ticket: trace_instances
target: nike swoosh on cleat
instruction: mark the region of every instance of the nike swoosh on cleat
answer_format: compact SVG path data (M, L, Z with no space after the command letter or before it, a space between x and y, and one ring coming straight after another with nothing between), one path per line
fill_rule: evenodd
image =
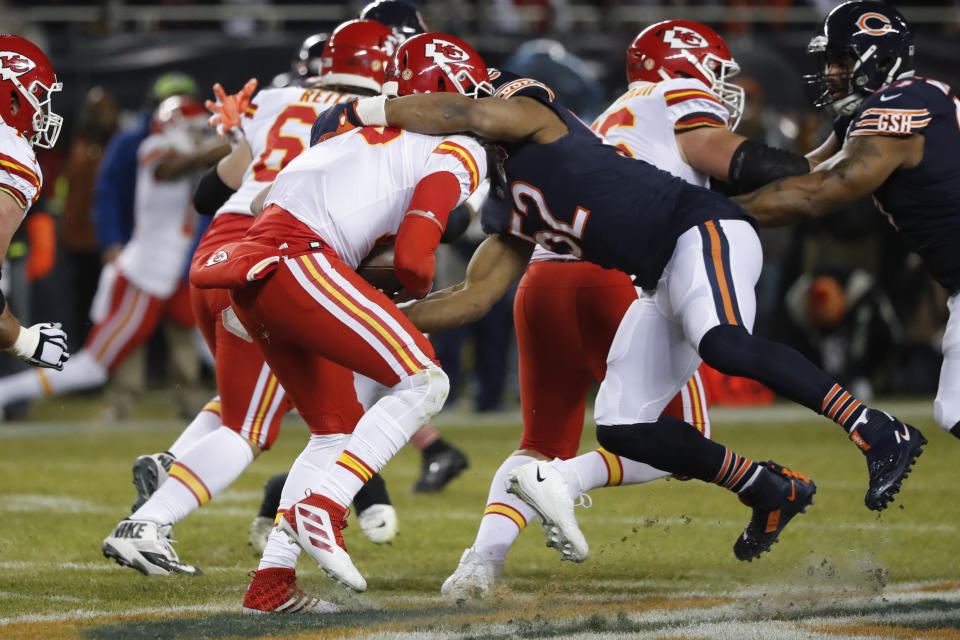
M536 477L538 482L542 482L546 479L541 476L539 469L539 466L537 466L536 471Z
M901 441L910 441L910 435L909 430L906 425L902 425L903 429L902 433L899 431L895 431L895 435L898 445Z
M793 501L795 500L796 496L795 482L791 479L791 493L788 497L788 500L792 502Z

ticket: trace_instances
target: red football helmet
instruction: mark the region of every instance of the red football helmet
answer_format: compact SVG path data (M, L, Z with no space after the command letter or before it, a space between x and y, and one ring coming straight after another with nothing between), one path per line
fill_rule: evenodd
M387 66L395 50L398 40L391 29L377 22L370 20L352 20L338 26L330 36L324 48L321 82L326 86L340 86L361 88L377 92L381 91Z
M0 37L0 115L5 123L14 128L35 146L49 148L54 146L62 125L62 118L51 111L51 93L62 90L62 83L58 82L49 60L39 48L27 39L3 33Z
M214 129L207 124L210 114L201 102L195 98L184 94L178 94L165 99L157 107L152 117L151 128L152 133L163 133L173 144L176 149L183 153L192 153L203 140L212 137Z
M384 87L384 92L405 95L438 92L457 92L472 98L493 94L493 88L489 80L487 68L481 57L470 45L455 37L441 33L426 33L414 36L401 44L390 65L387 75L389 81Z
M732 57L723 38L712 29L700 23L687 20L668 20L649 26L638 35L627 49L627 79L631 84L638 81L655 82L671 78L690 77L700 80L714 91L730 112L730 130L735 129L743 110L744 92L743 88L726 80L740 71L739 66Z

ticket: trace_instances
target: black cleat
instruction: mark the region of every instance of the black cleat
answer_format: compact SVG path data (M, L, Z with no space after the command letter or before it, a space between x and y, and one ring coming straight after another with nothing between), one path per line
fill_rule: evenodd
M744 561L752 561L770 548L778 539L780 533L795 515L806 511L807 506L812 505L816 487L815 483L808 477L770 461L758 463L780 476L789 483L789 491L777 509L771 510L754 507L751 521L735 543L733 549L737 559Z
M447 484L468 467L468 461L465 455L456 448L448 447L433 455L424 455L421 473L413 488L414 492L428 493L441 491Z
M171 454L166 452L156 453L156 454L140 456L135 460L132 470L133 482L137 491L137 497L130 511L136 512L168 478L170 469L176 458Z
M903 481L909 474L912 467L927 441L919 430L892 417L893 428L872 438L869 444L855 430L849 437L864 451L867 461L870 485L865 497L865 504L870 510L882 511L893 500L893 496L899 492Z

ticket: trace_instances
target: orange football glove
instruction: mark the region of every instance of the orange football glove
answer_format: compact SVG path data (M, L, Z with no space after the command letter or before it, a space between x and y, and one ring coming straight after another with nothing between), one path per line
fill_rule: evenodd
M208 120L210 126L216 127L217 135L228 140L233 144L238 143L241 135L240 126L242 117L247 109L252 95L256 89L258 83L256 78L250 78L240 91L232 95L228 95L219 83L214 84L213 88L217 101L206 100L204 104L214 114Z

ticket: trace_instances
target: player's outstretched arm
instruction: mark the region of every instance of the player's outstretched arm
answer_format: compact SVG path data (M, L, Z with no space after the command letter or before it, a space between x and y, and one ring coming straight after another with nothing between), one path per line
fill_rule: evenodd
M523 97L504 99L494 97L475 99L452 93L435 93L408 96L387 100L382 96L357 100L356 112L359 119L365 126L389 126L424 134L441 135L456 133L471 133L488 140L516 142L531 141L542 143L550 142L566 133L566 126L550 109L531 98Z
M502 298L512 283L519 279L526 267L533 249L533 245L516 237L493 234L483 241L473 255L468 266L464 282L449 288L434 293L404 308L404 312L422 332L433 332L458 327L475 321L484 316L496 301Z
M923 138L919 134L906 138L873 135L850 138L839 152L819 165L810 174L780 179L751 193L733 199L756 218L761 226L780 226L823 215L836 209L847 203L872 193L898 168L915 166L923 156Z
M802 156L748 139L725 128L702 127L677 134L676 138L678 146L685 161L696 169L727 183L729 187L723 190L724 195L742 194L767 184L778 178L809 173L810 163Z

